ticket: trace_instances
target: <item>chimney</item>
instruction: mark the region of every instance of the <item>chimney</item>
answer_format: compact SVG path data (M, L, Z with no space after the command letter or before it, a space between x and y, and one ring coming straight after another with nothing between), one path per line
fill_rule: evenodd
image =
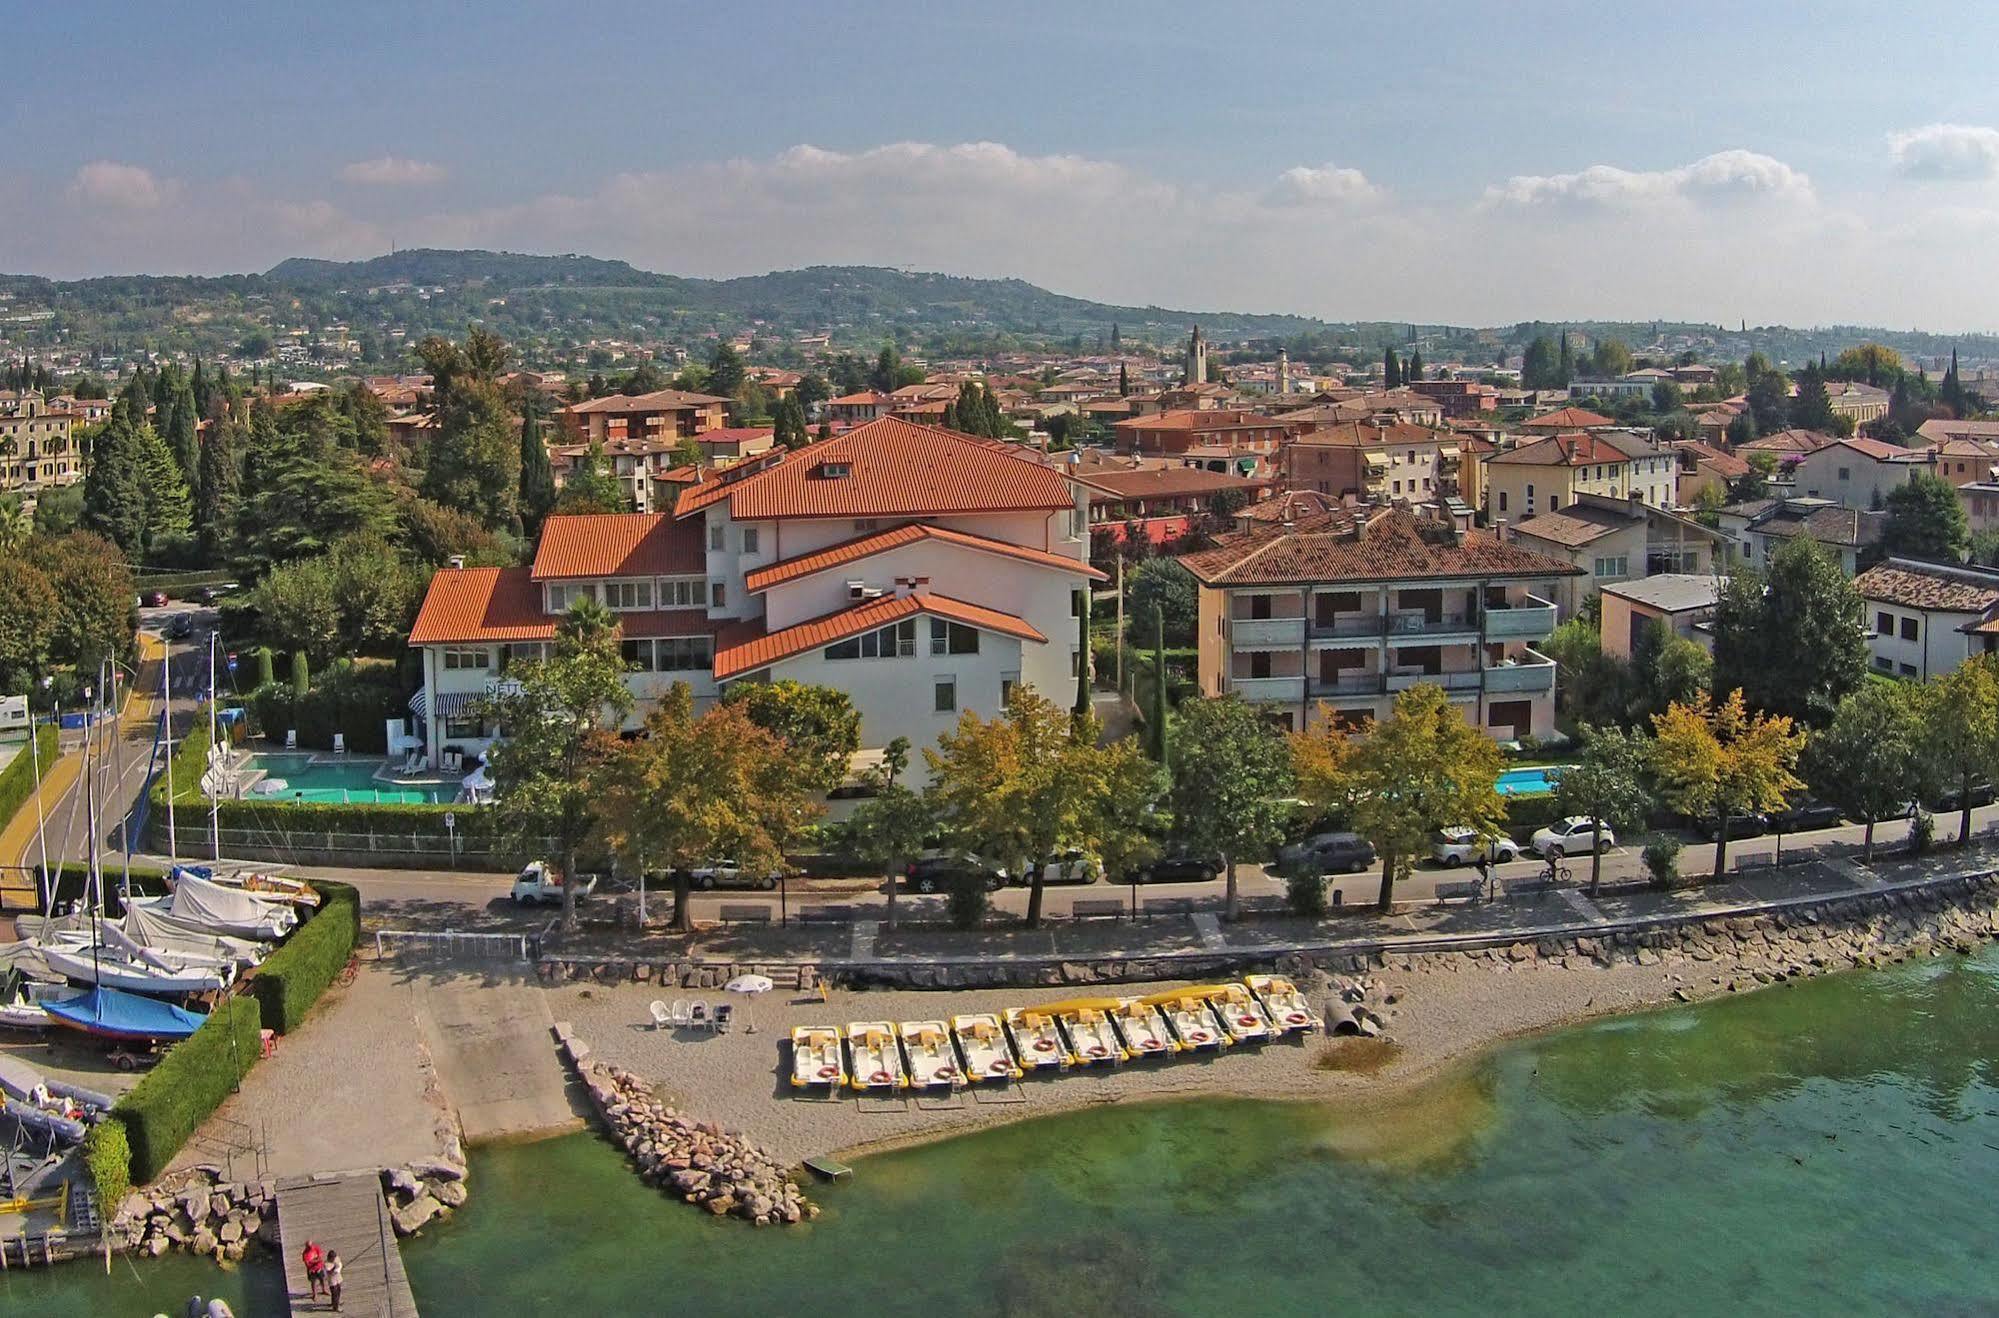
M449 567L455 570L461 570L465 568L466 564L466 557L461 554L454 554L448 558Z
M899 596L926 596L929 592L930 580L929 576L910 576L895 578Z

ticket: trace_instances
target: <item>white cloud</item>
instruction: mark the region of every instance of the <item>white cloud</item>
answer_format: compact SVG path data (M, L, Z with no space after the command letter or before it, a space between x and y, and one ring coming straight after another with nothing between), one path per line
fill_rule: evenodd
M1317 167L1295 166L1279 175L1271 200L1277 204L1347 204L1377 201L1385 194L1358 169L1327 164Z
M340 170L340 178L347 183L372 186L399 186L432 184L442 181L447 175L445 168L437 163L393 156L382 157L349 163Z
M1891 157L1898 172L1908 177L1927 180L1990 180L1999 177L1999 128L1943 123L1938 123L1888 136Z
M1595 165L1578 172L1543 176L1520 174L1487 189L1482 201L1485 206L1543 206L1641 208L1667 203L1695 204L1769 200L1808 204L1815 199L1809 177L1784 163L1761 153L1734 149L1711 154L1689 165L1658 171L1635 171L1609 165Z
M144 167L106 160L98 160L86 164L76 171L69 190L72 197L89 205L135 211L156 209L170 200L175 190L173 185L160 179Z

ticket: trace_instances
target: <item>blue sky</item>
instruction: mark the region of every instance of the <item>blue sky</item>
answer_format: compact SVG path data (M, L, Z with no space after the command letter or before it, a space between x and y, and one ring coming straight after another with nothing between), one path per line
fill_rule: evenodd
M1065 291L1123 301L1465 322L1613 315L1990 327L1999 273L1979 256L1999 234L1999 11L1980 6L1686 4L1640 10L1605 4L1249 5L572 4L489 6L353 3L334 6L76 4L21 6L5 22L16 57L0 83L0 269L58 274L259 269L288 254L359 257L397 245L481 245L622 257L653 269L714 276L840 260L1021 276Z

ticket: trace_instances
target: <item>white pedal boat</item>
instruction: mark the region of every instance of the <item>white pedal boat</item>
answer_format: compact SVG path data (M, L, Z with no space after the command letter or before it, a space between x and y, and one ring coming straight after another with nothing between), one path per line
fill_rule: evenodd
M1267 975L1245 976L1245 983L1259 1003L1275 1029L1281 1034L1308 1034L1322 1028L1322 1021L1311 1011L1306 998L1291 981L1283 977Z
M857 1090L892 1093L908 1085L893 1028L888 1022L851 1022L846 1029L850 1066L850 1085Z
M920 1020L900 1022L896 1028L902 1044L910 1087L922 1089L952 1089L964 1083L964 1072L960 1067L943 1021Z
M1021 1076L1021 1067L1013 1058L998 1018L988 1012L953 1016L951 1024L961 1061L969 1081L973 1083L988 1082L1004 1083Z
M798 1026L791 1031L792 1057L791 1085L801 1088L823 1086L831 1090L839 1089L847 1074L842 1064L840 1035L836 1028L824 1026Z

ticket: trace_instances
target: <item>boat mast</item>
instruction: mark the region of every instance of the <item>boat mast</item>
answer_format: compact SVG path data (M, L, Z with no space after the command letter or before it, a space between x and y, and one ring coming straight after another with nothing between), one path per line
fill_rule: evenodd
M88 879L95 892L94 908L90 903L90 894L86 893L86 910L91 919L92 986L101 989L99 952L102 936L100 925L103 910L101 864L99 842L95 776L92 745L97 729L89 724L96 722L87 715L84 776L87 817ZM100 716L101 710L103 666L100 666ZM91 693L86 689L87 702Z
M217 716L216 705L219 698L216 677L216 633L210 633L209 675L209 746L205 764L208 770L205 776L209 786L209 792L212 860L219 861L219 808L216 792L218 770L214 764L215 750L217 742Z
M39 888L42 893L42 908L46 919L53 919L55 884L46 849L46 821L39 761L39 737L31 719L28 752L34 777L37 825L37 840L41 869ZM54 718L58 759L60 755L60 718L58 701Z
M161 730L165 753L166 795L166 809L169 844L170 870L177 861L177 841L175 824L173 768L173 740L171 734L171 693L170 670L171 642L162 637Z

